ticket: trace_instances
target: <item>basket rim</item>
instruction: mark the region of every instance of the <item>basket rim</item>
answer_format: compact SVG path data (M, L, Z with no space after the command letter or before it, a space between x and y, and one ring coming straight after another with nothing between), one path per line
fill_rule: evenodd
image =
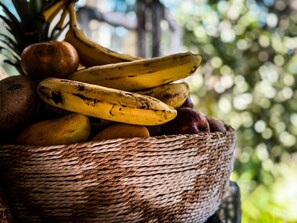
M80 147L84 145L96 144L100 145L101 144L110 144L120 142L129 142L134 141L146 143L152 143L152 141L163 140L168 139L168 140L172 139L181 138L202 138L206 136L216 136L220 137L232 134L235 134L235 128L228 124L223 124L226 128L226 132L200 132L196 134L188 134L166 135L162 135L146 137L139 137L123 138L107 139L95 140L91 140L83 142L72 143L68 144L56 144L44 146L38 145L15 144L13 143L1 143L0 141L0 148L3 147L27 148L40 148L38 149L45 148L43 149L50 148L67 147L71 146L72 147L76 147L76 146Z

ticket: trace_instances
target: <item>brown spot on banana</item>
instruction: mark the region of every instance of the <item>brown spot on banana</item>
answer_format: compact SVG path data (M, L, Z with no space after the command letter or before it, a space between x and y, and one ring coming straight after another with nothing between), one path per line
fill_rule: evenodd
M97 99L87 97L82 94L74 93L72 93L73 96L78 97L83 100L86 104L90 106L94 106L98 103L103 102Z
M78 85L77 88L78 91L83 91L81 92L85 91L85 86L83 85Z
M193 73L197 70L199 66L194 65L190 70L190 73Z
M37 91L39 95L49 101L53 101L56 104L63 104L63 98L61 94L61 92L57 91L53 91L45 87L41 86L37 88Z
M149 109L150 107L150 103L144 102L146 103L144 103L138 108L143 109Z
M51 98L55 104L63 104L63 98L61 94L61 92L56 91L52 91L52 97Z
M163 101L167 101L178 96L180 94L177 93L175 94L164 94L162 95L162 99Z
M111 109L109 111L110 116L114 116L113 111L114 110L116 105L113 105Z

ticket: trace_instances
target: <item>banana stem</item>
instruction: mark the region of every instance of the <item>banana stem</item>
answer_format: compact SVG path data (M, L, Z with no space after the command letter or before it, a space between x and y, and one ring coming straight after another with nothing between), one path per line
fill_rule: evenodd
M68 8L70 19L70 28L76 28L77 26L77 19L75 9L75 2L71 2L68 6Z
M64 7L65 3L64 1L58 1L60 2L56 2L55 4L48 8L43 11L41 15L42 15L42 16L45 21L45 22L49 23L53 22L52 21L59 12Z
M57 29L63 30L61 29L63 29L65 25L64 26L66 17L67 16L69 11L68 10L67 6L65 6L62 12L62 14L59 21L58 22L55 27Z

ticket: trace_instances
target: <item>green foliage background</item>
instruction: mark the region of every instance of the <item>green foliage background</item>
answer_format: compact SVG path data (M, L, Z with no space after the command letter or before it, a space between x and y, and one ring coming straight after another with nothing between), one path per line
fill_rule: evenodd
M199 72L189 79L196 108L233 126L237 133L237 142L236 161L232 178L240 185L242 196L242 222L297 222L297 215L295 211L297 204L297 174L296 167L297 105L296 101L297 95L296 87L297 59L296 51L297 45L297 5L296 1L269 0L265 1L242 0L224 1L215 1L190 0L182 2L173 14L184 29L184 41L185 49L200 53L204 60Z

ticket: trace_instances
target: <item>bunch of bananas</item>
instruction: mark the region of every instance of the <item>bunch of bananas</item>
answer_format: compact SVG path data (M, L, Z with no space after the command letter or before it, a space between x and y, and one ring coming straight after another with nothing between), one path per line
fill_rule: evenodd
M177 114L177 108L181 106L187 99L190 93L189 86L182 79L191 75L196 71L200 64L202 59L200 55L189 52L180 53L152 58L141 58L115 52L92 41L78 28L74 1L61 0L51 6L43 11L42 16L46 22L51 23L58 14L60 18L55 27L62 28L66 25L66 18L69 14L69 29L66 34L64 40L74 46L78 54L80 63L82 67L73 72L66 78L49 77L42 80L38 83L37 91L41 99L51 106L84 115L110 121L135 125L152 126L161 125L174 119Z

